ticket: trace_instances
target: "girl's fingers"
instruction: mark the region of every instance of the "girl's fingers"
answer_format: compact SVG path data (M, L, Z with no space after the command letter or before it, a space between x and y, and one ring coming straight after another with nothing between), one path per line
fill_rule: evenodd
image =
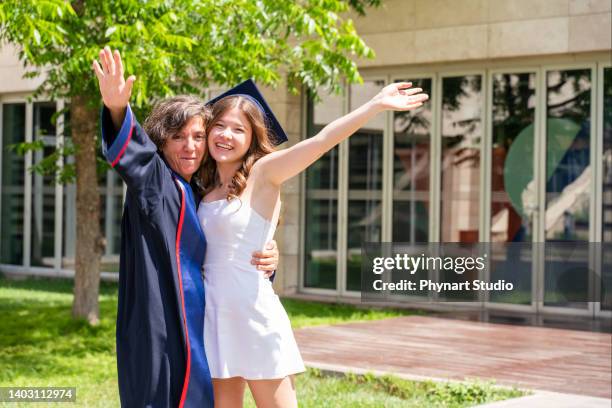
M117 72L122 79L124 75L124 70L120 54L118 50L115 50L113 54L114 61L116 68Z
M401 91L402 92L406 95L412 95L420 93L423 91L421 88L414 88L410 89Z
M406 89L412 87L412 83L410 82L397 82L399 83L394 83L395 87L399 90Z
M98 62L99 61L94 60L93 63L93 69L97 77L100 81L103 79L104 75L104 73Z
M405 108L401 109L406 111L408 110L412 110L422 106L424 104L421 102L417 103L416 103L408 105Z
M428 100L429 96L426 94L421 94L411 97L411 102L423 102L427 100Z

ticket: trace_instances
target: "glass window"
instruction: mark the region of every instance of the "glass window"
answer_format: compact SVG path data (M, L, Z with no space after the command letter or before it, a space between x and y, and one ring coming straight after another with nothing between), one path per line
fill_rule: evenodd
M1 194L1 200L2 220L0 246L0 263L21 265L23 261L24 219L24 172L25 168L24 157L9 149L10 146L25 141L25 104L21 103L14 104L4 104L2 111L2 150L0 151L2 167Z
M603 242L612 243L612 67L608 67L604 69L604 82L603 131L603 205L602 209L603 219Z
M363 242L379 242L381 238L382 200L383 139L383 132L385 121L385 114L379 114L373 118L349 139L348 211L347 242L346 286L347 290L357 291L361 290L361 246ZM350 110L354 110L374 97L384 86L384 81L365 81L363 85L350 85Z
M74 268L75 245L76 239L76 183L71 183L63 185L63 210L62 251L62 268ZM66 109L64 116L64 144L68 146L72 143L71 139L70 110ZM65 165L74 165L75 161L74 156L64 158Z
M479 238L479 200L480 178L480 148L482 136L482 110L481 75L469 75L458 77L447 77L442 79L441 150L441 197L440 234L441 242L477 242Z
M603 143L602 190L603 194L602 199L602 209L601 207L603 221L602 238L604 245L608 245L612 244L612 67L608 67L604 69L604 81L603 86L604 90L603 99ZM601 294L601 310L612 310L612 251L603 251L604 256L602 269L603 275L603 290Z
M570 306L586 308L587 304L583 302L573 304L570 299L574 298L585 299L589 289L588 274L588 254L576 254L571 259L560 255L565 247L563 243L589 240L589 212L591 177L590 161L591 95L591 69L579 69L577 70L547 71L546 178L545 236L548 243L545 262L545 305ZM560 243L559 248L555 247L554 243Z
M491 203L490 238L493 243L492 250L494 255L491 260L491 282L503 279L515 283L515 288L511 294L504 292L492 292L490 300L508 303L531 304L532 260L531 248L513 243L532 242L533 238L532 218L536 203L534 176L534 143L535 91L536 75L532 73L493 74L492 88Z
M429 242L429 205L431 149L431 132L432 114L431 107L433 102L431 98L424 106L414 111L400 112L393 112L394 155L393 160L393 222L392 226L394 242ZM432 96L432 79L412 79L410 80L400 80L396 82L412 82L414 87L422 88L425 93Z
M327 153L306 170L305 235L304 248L305 252L304 279L304 286L314 288L337 289L337 222L338 200L338 148L336 147ZM326 125L343 114L343 97L338 95L326 95L320 92L321 100L314 104L310 97L308 108L308 137L314 136Z
M37 172L32 172L32 213L31 236L31 265L54 267L55 197L55 178L54 174L42 175ZM33 165L39 164L42 160L55 152L56 136L56 126L53 116L56 111L56 102L34 102L33 107L33 140L42 142L44 149L33 151Z
M482 95L481 91L482 79L480 75L466 75L468 76L446 77L442 79L441 145L441 167L440 238L441 242L461 242L470 243L479 241L479 222L480 168L481 162L480 151L482 136ZM471 280L479 278L475 269L461 276L451 271L441 271L440 280L450 282L456 281L459 277L463 280ZM441 294L447 298L455 298L459 300L469 300L476 297L476 292L459 293L452 292Z

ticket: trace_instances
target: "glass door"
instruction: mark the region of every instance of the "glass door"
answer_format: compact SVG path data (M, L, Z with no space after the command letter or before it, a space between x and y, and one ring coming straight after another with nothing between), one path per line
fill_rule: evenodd
M493 72L490 78L490 97L491 143L488 149L490 153L489 167L490 191L488 226L491 258L489 262L489 281L505 280L515 286L512 291L494 291L490 292L488 301L494 304L502 304L507 308L533 309L533 274L535 249L533 220L537 210L537 199L534 166L536 143L536 72L516 70L512 71Z
M573 310L575 314L590 314L588 300L592 289L591 269L592 261L588 245L592 229L591 211L593 166L591 162L592 126L592 90L593 68L549 69L545 74L545 104L546 108L545 131L545 149L542 159L545 167L543 185L544 192L541 227L543 231L543 240L546 244L542 264L543 268L542 297L543 309Z

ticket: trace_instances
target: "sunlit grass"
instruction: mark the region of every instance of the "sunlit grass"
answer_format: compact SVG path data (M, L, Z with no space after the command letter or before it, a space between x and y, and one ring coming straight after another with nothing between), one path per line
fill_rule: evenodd
M77 406L98 407L119 407L115 353L115 327L117 296L116 284L102 284L100 299L100 324L94 328L71 317L72 282L65 280L30 280L20 281L0 279L0 387L77 387ZM408 381L393 377L358 376L340 377L323 375L317 370L310 370L296 378L300 407L462 407L481 402L507 398L518 395L517 391L500 390L488 384L476 384L470 383L455 385ZM284 299L283 303L295 328L316 325L371 320L405 315L406 311L360 309L353 306L326 304ZM40 403L21 404L5 403L6 407L41 407ZM247 392L247 406L255 406Z

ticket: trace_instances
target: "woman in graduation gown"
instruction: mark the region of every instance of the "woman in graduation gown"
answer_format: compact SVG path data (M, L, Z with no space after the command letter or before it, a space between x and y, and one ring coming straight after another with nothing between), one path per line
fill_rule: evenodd
M151 139L136 120L128 104L135 76L130 76L125 82L122 64L118 51L113 52L108 47L100 52L100 63L93 63L105 107L102 112L103 154L127 185L122 227L116 342L120 398L123 407L213 407L213 389L203 342L205 299L201 269L206 249L206 241L196 214L196 207L200 200L192 186L192 177L200 166L206 148L205 129L208 109L201 100L191 97L176 97L158 104L144 125L151 133ZM274 250L253 254L253 259L267 275L277 266L278 253L273 242Z

